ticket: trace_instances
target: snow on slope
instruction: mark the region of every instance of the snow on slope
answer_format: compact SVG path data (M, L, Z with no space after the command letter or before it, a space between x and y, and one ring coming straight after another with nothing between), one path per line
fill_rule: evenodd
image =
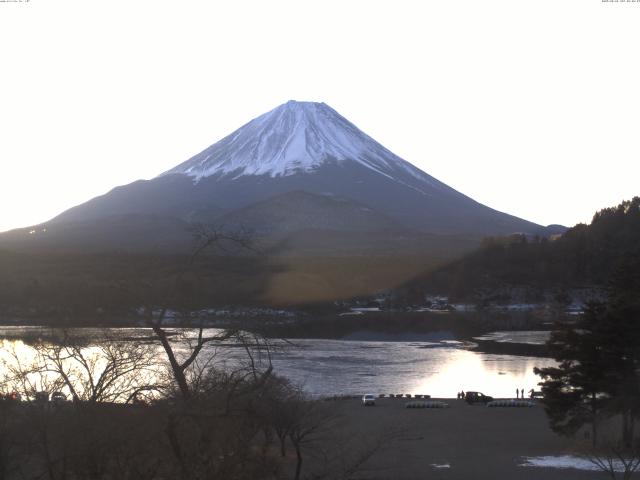
M234 178L246 175L267 175L272 177L285 176L306 172L312 172L328 161L340 162L353 161L380 174L403 183L402 178L408 175L437 188L444 185L394 154L360 130L330 107L323 103L290 101L258 117L195 156L160 176L179 173L191 176L197 181L204 177L232 174Z

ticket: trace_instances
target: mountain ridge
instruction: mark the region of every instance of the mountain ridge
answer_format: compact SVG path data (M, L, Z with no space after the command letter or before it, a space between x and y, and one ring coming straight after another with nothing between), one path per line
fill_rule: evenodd
M156 244L154 237L177 238L159 231L160 226L202 223L249 224L244 227L274 234L290 234L297 228L304 230L322 225L321 229L369 232L388 230L393 224L399 233L409 231L439 235L467 235L471 238L516 233L546 236L545 227L483 205L426 173L391 152L324 103L290 101L256 118L187 160L149 180L141 180L121 186L62 213L43 225L57 226L57 244L64 245L64 230L60 225L74 225L69 230L69 244L78 245L78 235L90 242L92 237L86 230L107 231L119 248L126 248L126 235L137 239L136 250L148 234L150 246ZM0 244L9 237L15 242L29 232L15 231L10 235L0 236ZM281 200L293 191L308 194L288 203ZM48 236L39 234L43 238L33 244L46 245ZM136 225L136 219L144 218L145 230ZM345 200L349 205L331 202L330 198ZM362 215L361 207L369 210L366 221ZM183 248L185 241L176 241L176 248ZM264 219L273 219L272 227L266 224ZM104 241L99 241L101 248L108 248ZM103 223L113 226L110 231ZM162 246L171 249L165 241ZM329 255L333 246L327 246Z

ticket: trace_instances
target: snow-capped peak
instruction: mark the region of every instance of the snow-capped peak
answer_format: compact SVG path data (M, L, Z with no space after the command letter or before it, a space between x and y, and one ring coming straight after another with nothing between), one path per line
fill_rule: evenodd
M430 183L431 177L395 155L360 130L325 103L291 101L290 101L256 118L221 140L185 162L162 174L185 174L193 177L197 180L214 175L231 175L235 178L246 175L286 176L304 172L312 172L326 162L338 162L353 161L390 178L396 178L397 174L403 173Z

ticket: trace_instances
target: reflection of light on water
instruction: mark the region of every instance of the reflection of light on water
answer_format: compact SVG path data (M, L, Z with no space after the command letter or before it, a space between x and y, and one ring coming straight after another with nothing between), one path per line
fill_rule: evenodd
M53 374L41 369L36 373L38 361L36 351L30 346L26 344L21 340L7 340L3 339L1 342L2 347L0 351L0 371L3 390L8 390L3 393L9 393L13 391L19 391L22 395L26 389L34 392L47 390L54 378Z
M70 384L78 396L87 399L94 393L104 400L118 402L125 401L129 393L137 388L155 384L162 372L160 364L137 362L137 369L129 369L139 356L128 355L126 349L118 353L108 350L109 345L88 345L76 348L43 344L37 349L21 340L0 339L0 393L17 393L24 398L34 399L38 392L61 392L70 400L72 393ZM126 343L137 351L141 347ZM115 376L110 373L119 371Z
M479 391L495 397L515 397L515 389L524 389L527 396L530 389L539 389L537 384L541 379L533 373L534 366L545 366L555 363L549 359L535 359L527 357L515 357L504 355L488 355L462 350L455 350L450 352L449 357L445 363L440 365L439 371L429 375L416 385L411 387L411 393L425 393L435 397L453 397L458 391Z
M424 341L351 341L316 339L292 340L297 347L272 352L275 373L283 376L304 387L310 394L319 395L376 393L399 393L428 394L434 397L454 397L459 390L482 392L495 397L514 397L516 388L525 390L526 395L531 388L538 389L537 383L541 380L532 372L535 366L542 367L555 365L552 359L518 356L487 354L466 350L464 345L447 338L439 341L425 338ZM247 358L244 349L209 346L203 351L203 355L214 356L217 368L235 368ZM28 365L36 359L32 347L20 340L1 340L0 360L6 360L12 350L23 365ZM135 338L135 330L127 330L127 338ZM158 346L158 360L165 359L164 354ZM214 329L205 333L210 336L219 332ZM178 349L177 354L186 354Z
M11 361L14 359L14 355L22 362L26 364L31 363L35 358L35 351L20 340L9 340L3 339L1 342L0 361Z
M556 364L552 359L519 356L486 354L467 350L462 346L440 343L441 347L434 347L434 342L364 342L314 339L298 341L304 348L291 354L275 354L275 371L295 382L304 384L305 390L315 395L378 393L396 393L428 394L434 397L454 397L459 390L477 390L495 397L514 397L516 388L525 390L526 395L531 388L538 389L537 384L540 380L532 371L535 366L543 367Z
M433 397L451 397L457 392L463 389L468 390L478 390L482 391L482 388L477 388L467 382L466 379L473 379L476 383L478 378L484 377L484 368L482 360L478 356L471 352L460 350L452 350L450 353L450 358L448 362L440 366L440 370L430 375L415 386L411 388L413 393L422 393L431 395Z

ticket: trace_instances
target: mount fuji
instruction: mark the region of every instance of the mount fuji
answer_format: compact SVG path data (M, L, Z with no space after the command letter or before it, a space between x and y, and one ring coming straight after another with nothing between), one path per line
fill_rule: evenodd
M194 157L163 174L184 174L199 179L216 175L237 177L249 175L257 176L266 175L273 178L315 172L327 163L341 164L352 163L366 168L391 180L400 181L406 175L431 183L432 179L409 163L398 157L364 133L326 104L322 103L290 101L255 119Z
M401 239L440 236L483 236L515 233L546 234L544 227L495 210L479 203L439 181L391 152L324 103L290 101L251 121L188 160L150 180L135 181L68 210L39 227L11 232L4 237L49 247L84 248L92 250L150 249L173 250L187 248L189 225L196 222L248 228L282 246L292 239L313 239L314 248L331 250L343 242L352 242L355 248L376 244L392 250L402 244Z

